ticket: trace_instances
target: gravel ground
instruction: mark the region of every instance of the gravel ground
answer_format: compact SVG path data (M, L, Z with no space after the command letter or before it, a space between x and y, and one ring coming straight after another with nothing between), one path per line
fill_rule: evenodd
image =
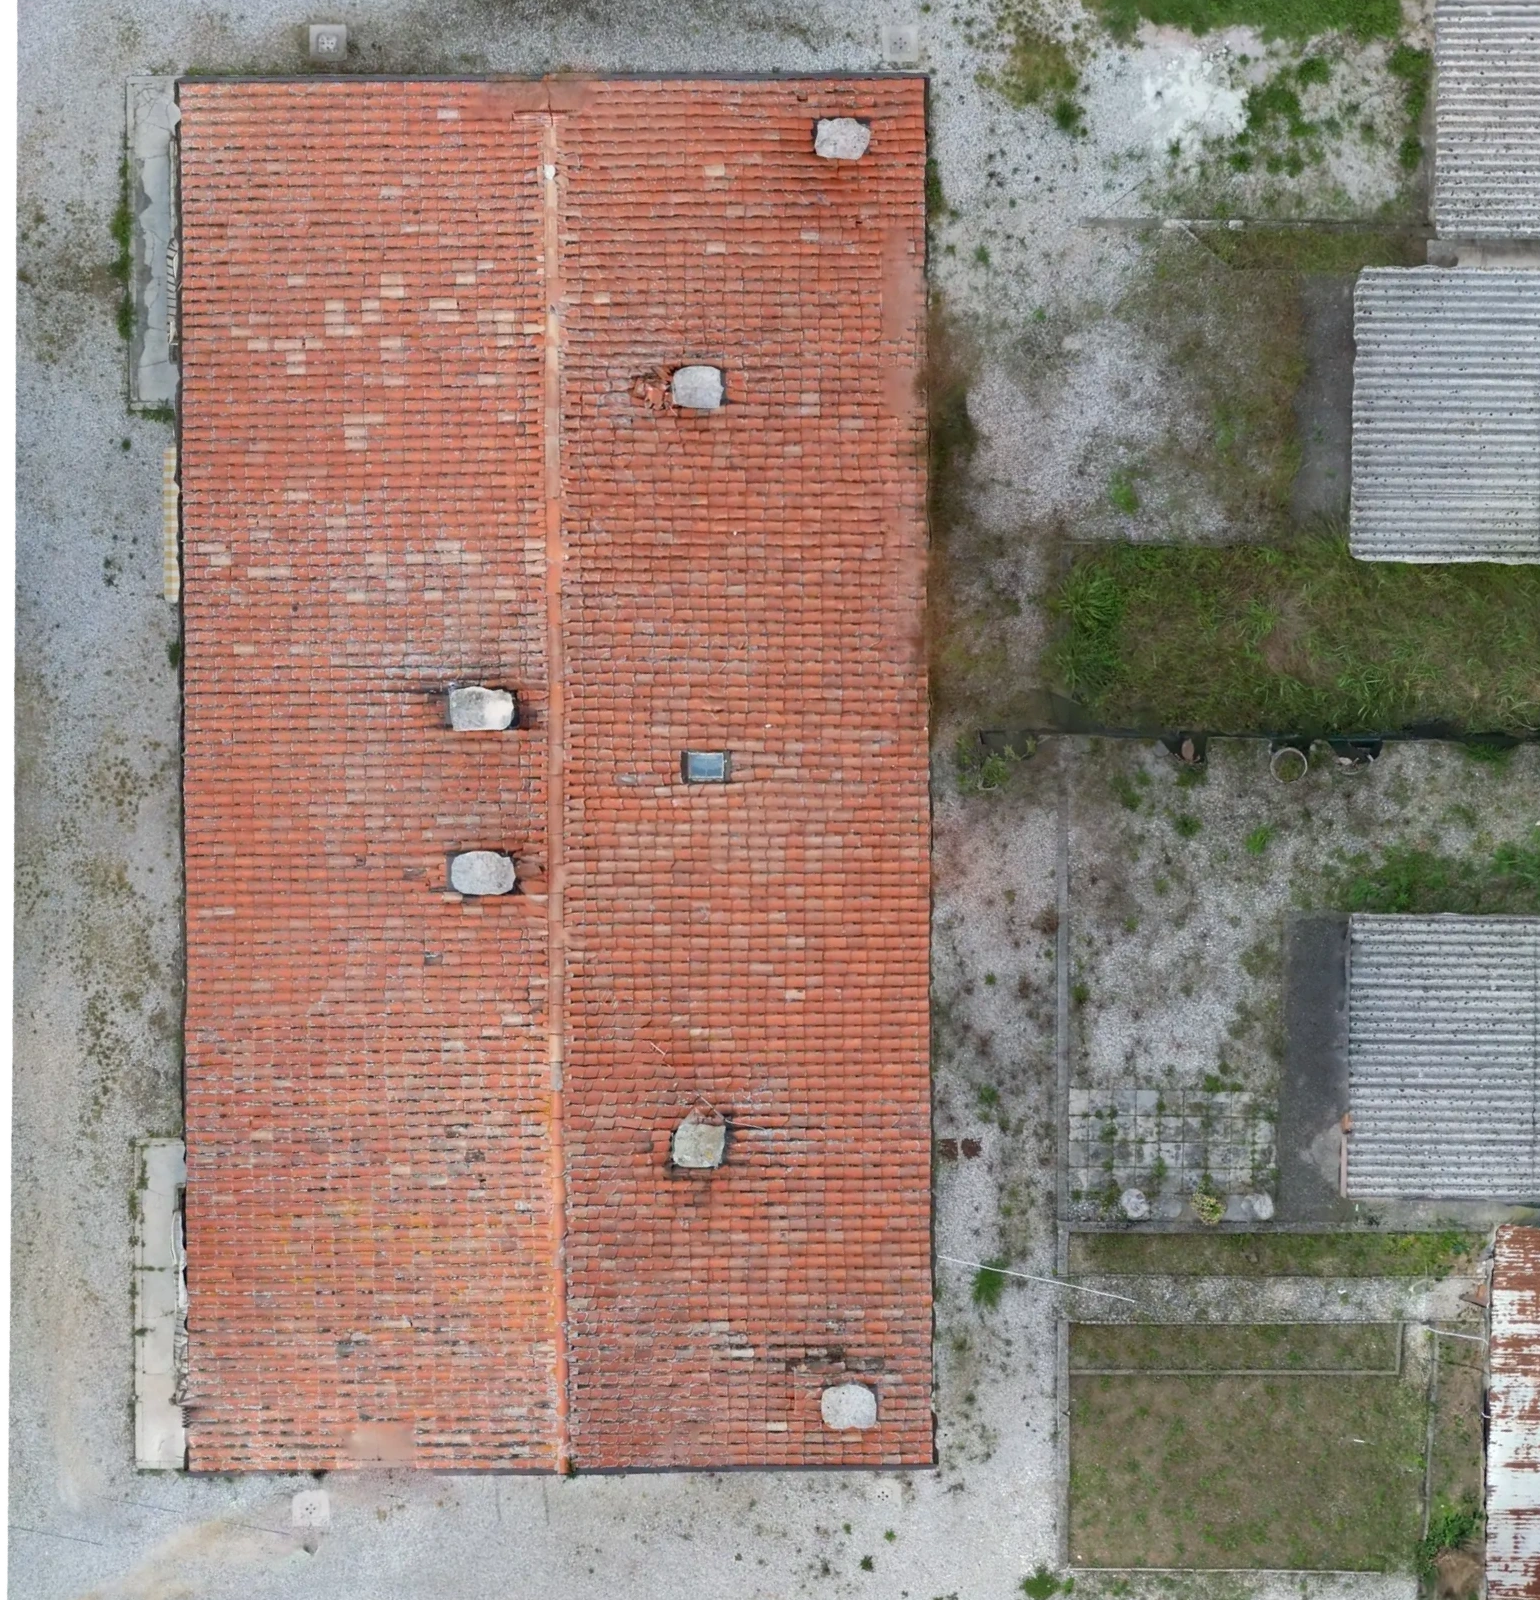
M164 427L126 415L110 241L127 74L195 69L295 70L305 13L254 0L236 9L148 0L29 0L21 18L18 578L17 975L13 1245L11 1593L33 1597L479 1596L840 1595L1001 1600L1060 1548L1054 1290L1014 1283L992 1311L971 1302L972 1267L938 1263L939 1471L907 1474L617 1476L568 1480L365 1474L331 1476L332 1528L318 1536L290 1526L290 1497L310 1480L138 1476L131 1470L129 1248L130 1140L179 1129L180 916L176 614L160 600L159 483ZM1040 109L1013 110L976 80L1003 52L963 0L894 9L857 0L616 0L616 4L464 0L438 7L386 0L325 13L352 25L361 68L383 72L536 72L557 68L738 72L874 69L880 23L917 21L933 83L934 150L952 217L936 233L935 282L980 351L970 405L981 436L966 511L971 537L989 544L970 580L1020 598L1006 634L1011 659L1030 668L1043 634L1030 600L1054 561L1056 530L1091 506L1154 407L1148 350L1129 326L1099 320L1142 264L1135 236L1084 221L1142 213L1186 179L1163 151L1232 127L1255 39L1149 34L1133 50L1098 44L1082 66L1086 138L1060 133ZM936 882L937 1126L940 1148L936 1223L939 1254L1045 1272L1053 1264L1055 762L1036 758L998 795L958 797L947 761L938 762ZM1124 1059L1130 1006L1162 1004L1161 973L1192 967L1204 985L1179 1013L1197 1051L1214 1046L1243 996L1230 959L1258 936L1226 913L1189 856L1188 925L1127 950L1111 938L1088 870L1101 834L1122 892L1141 905L1152 890L1124 858L1123 828L1150 829L1149 852L1170 848L1159 820L1123 816L1097 787L1097 762L1160 761L1144 751L1074 755L1076 875L1091 893L1074 948L1102 1014L1076 1059L1090 1077ZM1365 208L1395 197L1394 163L1356 151L1297 186L1299 205L1336 186ZM1226 804L1264 808L1257 777L1215 761L1209 789L1184 797L1206 820L1199 851L1227 836ZM1410 1580L1355 1578L1311 1587L1344 1600L1407 1600ZM1094 39L1074 0L1039 0L1041 23ZM1270 916L1288 887L1271 872L1247 891ZM1262 1578L1244 1592L1292 1596L1293 1580ZM1228 1600L1232 1580L1201 1580L1191 1592ZM937 747L949 751L959 724L941 717ZM1257 1054L1243 1064L1260 1083L1270 1069Z

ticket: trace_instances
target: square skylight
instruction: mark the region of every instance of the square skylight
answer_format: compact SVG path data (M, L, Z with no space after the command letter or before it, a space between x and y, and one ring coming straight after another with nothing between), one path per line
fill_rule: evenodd
M729 780L731 763L730 753L726 751L684 751L682 758L682 775L685 783L725 783Z

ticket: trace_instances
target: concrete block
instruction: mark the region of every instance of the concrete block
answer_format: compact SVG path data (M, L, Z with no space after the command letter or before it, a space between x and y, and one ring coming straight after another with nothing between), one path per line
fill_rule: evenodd
M878 1413L876 1393L871 1388L863 1384L852 1382L824 1388L821 1397L821 1414L824 1425L832 1430L843 1431L868 1429L876 1425Z
M724 405L725 389L721 369L708 365L687 365L679 368L672 374L671 387L673 403L679 408L706 410L716 409Z
M127 152L132 220L129 291L134 301L134 324L129 346L129 403L133 407L156 408L176 404L179 388L179 364L177 358L177 275L179 256L173 143L180 118L173 77L129 77L126 87Z
M456 731L503 731L513 726L516 714L516 700L511 692L480 686L461 686L450 689L448 696L449 725Z
M136 1466L147 1469L182 1470L186 1464L186 1430L180 1395L185 1353L186 1302L180 1197L186 1181L184 1148L180 1139L141 1140L136 1146L136 1217L133 1244L135 1311L134 1324L134 1421Z
M815 154L821 158L833 160L859 160L866 152L870 143L870 126L864 122L851 118L818 119L815 130Z
M478 850L458 853L450 860L450 887L457 892L469 896L503 895L512 892L517 881L513 860L506 852Z

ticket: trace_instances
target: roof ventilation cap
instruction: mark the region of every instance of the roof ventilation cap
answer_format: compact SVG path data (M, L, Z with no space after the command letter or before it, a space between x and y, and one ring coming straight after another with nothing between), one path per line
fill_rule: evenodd
M450 888L459 893L471 896L502 895L512 892L517 881L513 860L505 851L475 850L452 855L449 865Z
M448 696L449 724L456 731L503 731L516 725L517 707L515 696L509 691L477 686L451 687Z
M691 1169L712 1169L721 1166L725 1156L726 1124L703 1121L692 1115L676 1127L672 1136L671 1155L674 1166Z
M673 403L679 408L708 410L720 408L725 400L725 389L721 369L711 365L687 365L679 368L672 374L671 389Z
M870 144L871 131L868 123L853 118L818 119L816 124L814 149L817 156L832 160L859 160L866 152Z
M824 1426L839 1431L869 1429L877 1424L877 1398L874 1390L865 1384L851 1382L825 1388L821 1395L821 1413Z

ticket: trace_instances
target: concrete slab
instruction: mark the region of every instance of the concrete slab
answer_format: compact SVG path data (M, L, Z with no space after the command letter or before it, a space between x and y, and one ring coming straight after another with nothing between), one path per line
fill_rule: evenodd
M1294 522L1304 524L1317 517L1345 517L1348 511L1351 477L1353 366L1353 278L1343 274L1312 274L1305 277L1301 289L1307 369L1294 401L1301 456L1292 491L1291 512Z
M180 377L176 354L176 301L177 251L174 139L180 116L175 97L175 80L169 77L131 77L126 92L130 206L133 219L130 284L134 308L134 327L129 346L129 405L153 410L177 404Z
M180 1397L185 1355L186 1294L181 1199L186 1180L185 1153L181 1139L136 1140L136 1200L134 1246L135 1463L141 1469L182 1470L186 1463L186 1432Z
M1347 918L1338 914L1293 917L1288 926L1285 945L1285 1058L1278 1117L1278 1215L1287 1222L1323 1222L1347 1219L1352 1208L1339 1196L1340 1120L1348 1108L1346 1005Z

